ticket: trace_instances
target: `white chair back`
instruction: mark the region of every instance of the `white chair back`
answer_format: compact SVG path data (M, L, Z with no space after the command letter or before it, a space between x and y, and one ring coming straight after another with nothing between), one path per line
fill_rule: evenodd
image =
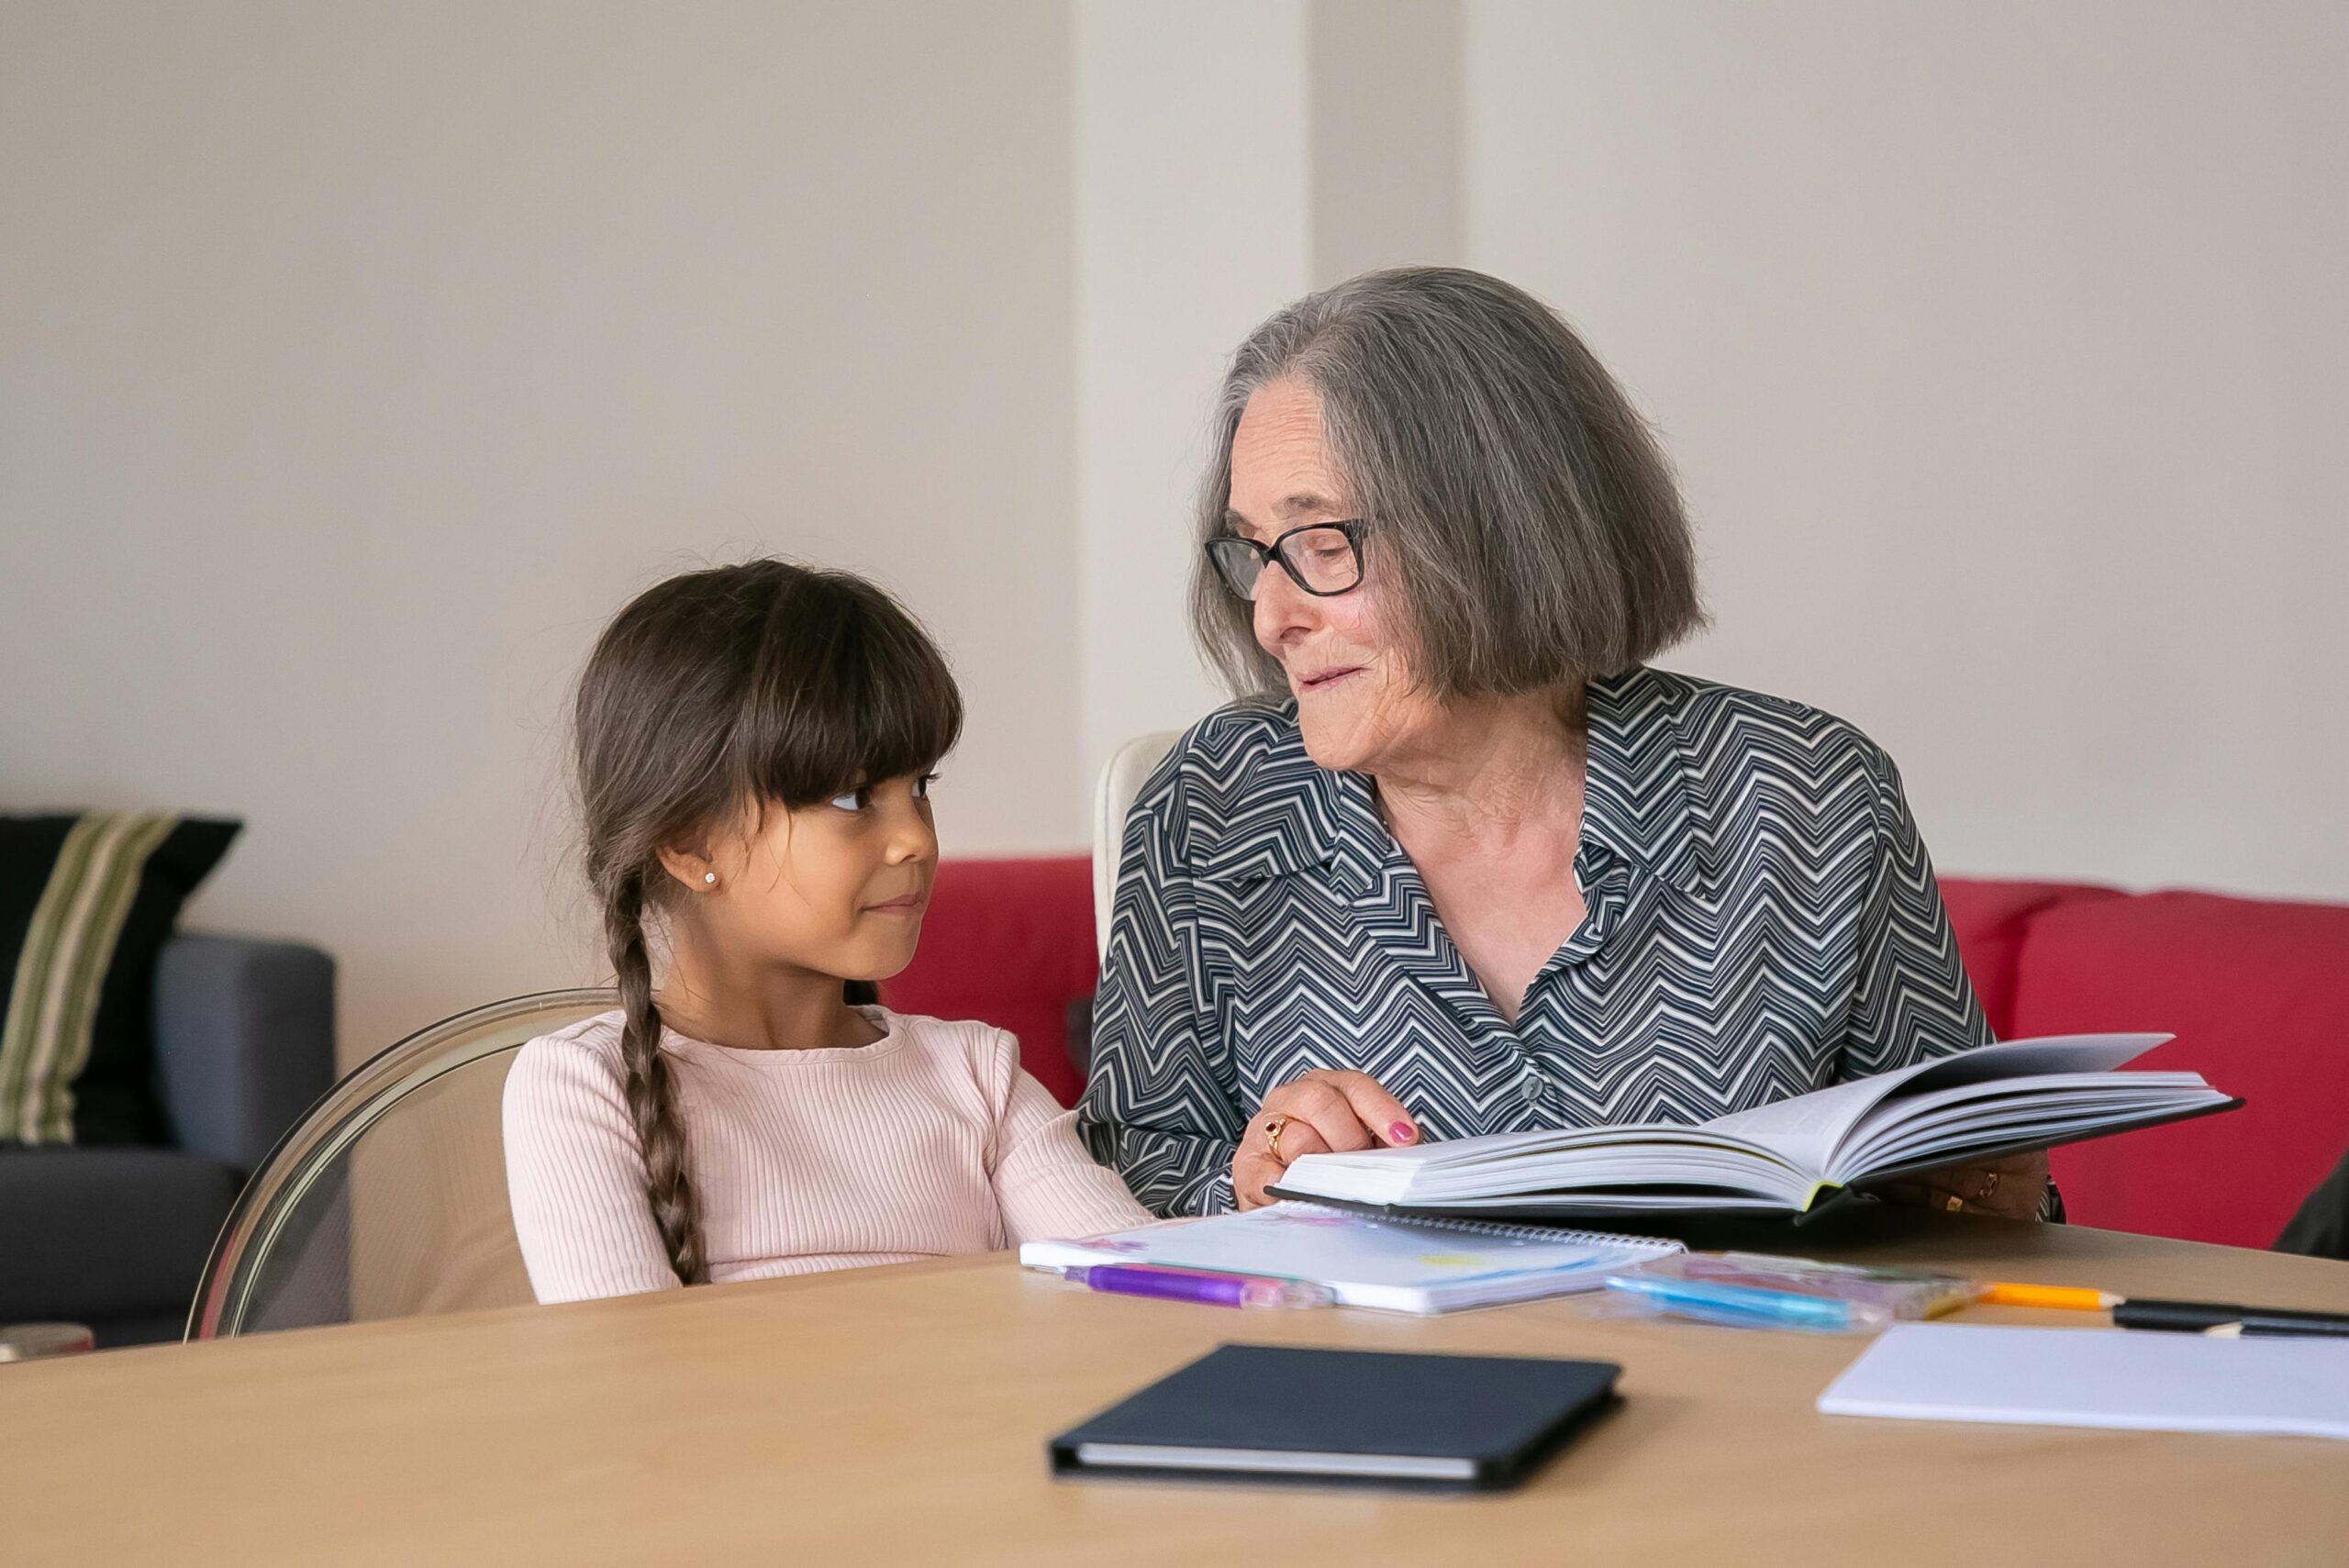
M1172 730L1148 733L1129 740L1115 751L1102 771L1096 792L1092 860L1097 953L1106 957L1126 817L1143 783L1181 737Z

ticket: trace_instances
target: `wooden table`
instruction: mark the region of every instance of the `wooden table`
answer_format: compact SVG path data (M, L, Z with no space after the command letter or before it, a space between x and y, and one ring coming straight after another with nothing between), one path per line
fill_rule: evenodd
M993 1256L588 1304L383 1322L0 1368L0 1562L21 1563L896 1562L1112 1563L1728 1563L2349 1562L2349 1445L2304 1439L2188 1436L1823 1418L1812 1404L1862 1341L1602 1318L1584 1298L1424 1320L1351 1311L1250 1314L1085 1293ZM1045 1438L1228 1338L1365 1347L1543 1353L1619 1360L1627 1403L1516 1496L1455 1497L1048 1479ZM1872 1221L1833 1255L1954 1264L1979 1274L2313 1307L2349 1307L2349 1265L2049 1226L1914 1215ZM2062 1322L2065 1315L1976 1309L1976 1320Z

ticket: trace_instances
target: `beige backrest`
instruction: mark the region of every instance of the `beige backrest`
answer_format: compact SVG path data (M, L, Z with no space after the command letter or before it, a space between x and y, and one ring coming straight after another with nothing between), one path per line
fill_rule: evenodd
M1181 736L1175 730L1146 733L1127 740L1114 752L1101 773L1096 793L1092 860L1097 952L1106 955L1126 817L1143 783Z
M511 1220L503 1158L502 1098L506 1073L524 1043L617 1005L609 990L572 990L513 998L446 1019L394 1045L347 1075L300 1120L250 1181L222 1230L190 1315L189 1339L226 1337L262 1330L525 1304L533 1299Z

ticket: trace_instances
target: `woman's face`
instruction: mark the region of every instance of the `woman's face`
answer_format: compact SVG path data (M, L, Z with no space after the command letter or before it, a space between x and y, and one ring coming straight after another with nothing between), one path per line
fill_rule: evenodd
M1262 573L1252 607L1256 640L1281 664L1298 707L1304 743L1314 762L1328 769L1375 773L1436 730L1442 714L1435 702L1415 689L1403 642L1389 621L1389 587L1382 572L1382 553L1374 536L1365 541L1364 581L1352 591L1330 597L1308 594L1277 564ZM1227 528L1265 545L1286 531L1309 524L1354 519L1353 498L1325 440L1319 393L1298 381L1268 383L1250 398L1233 438Z

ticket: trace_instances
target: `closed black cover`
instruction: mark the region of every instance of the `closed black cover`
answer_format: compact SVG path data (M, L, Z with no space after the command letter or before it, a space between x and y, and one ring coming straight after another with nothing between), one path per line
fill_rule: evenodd
M1558 1359L1402 1353L1227 1344L1051 1440L1050 1455L1056 1474L1219 1476L1254 1482L1322 1478L1442 1489L1502 1489L1524 1480L1586 1418L1616 1402L1612 1390L1620 1369L1613 1363ZM1474 1474L1457 1480L1281 1473L1248 1470L1087 1467L1076 1457L1079 1445L1108 1443L1185 1449L1464 1459L1472 1462Z

